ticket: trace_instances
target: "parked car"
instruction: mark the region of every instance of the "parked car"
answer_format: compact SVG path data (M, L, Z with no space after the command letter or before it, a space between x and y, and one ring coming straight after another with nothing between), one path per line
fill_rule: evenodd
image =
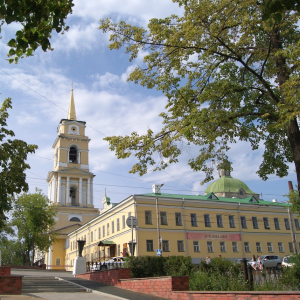
M125 262L124 257L114 257L102 262L92 263L94 264L90 266L90 270L93 271L98 271L104 269L110 269L123 267L123 266Z
M275 255L263 255L265 256L261 256L261 260L263 261L264 267L265 268L274 268L281 269L282 260L279 256Z
M242 264L242 259L239 259L235 261L237 262L235 263ZM247 259L246 257L247 264L251 263L250 262L250 259Z
M290 260L290 256L285 256L282 260L282 264L280 264L284 267L293 267L294 263L293 264Z

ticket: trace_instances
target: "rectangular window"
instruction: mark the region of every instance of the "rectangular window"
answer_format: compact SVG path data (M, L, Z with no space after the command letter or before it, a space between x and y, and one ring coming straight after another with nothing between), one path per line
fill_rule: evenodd
M235 223L234 216L233 215L229 215L229 222L230 228L235 228Z
M98 230L98 239L101 239L101 227L99 227Z
M154 250L153 244L153 240L146 240L146 247L148 252L153 252Z
M105 237L105 225L103 225L102 228L102 236Z
M56 266L60 266L60 260L61 262L60 258L56 258L55 264Z
M233 253L234 252L238 252L238 246L237 242L232 242Z
M290 230L290 225L289 220L290 219L286 218L284 220L286 230Z
M109 223L107 223L107 235L111 234L110 233Z
M193 241L193 244L194 252L200 252L200 246L198 241Z
M114 233L114 222L113 220L111 224L112 234Z
M279 252L284 252L284 247L282 242L278 242L278 248Z
M222 252L226 252L226 246L225 242L220 242L220 251Z
M162 240L162 250L165 252L169 252L170 251L169 248L169 241L167 240Z
M210 216L209 214L204 214L204 219L205 227L211 227Z
M272 242L267 242L268 253L269 252L273 252L273 246Z
M178 252L184 252L184 241L177 241L177 244Z
M123 215L122 218L122 229L126 228L125 227L125 215Z
M160 215L161 225L167 225L167 212L160 212Z
M182 220L181 213L175 212L175 220L176 226L182 226Z
M207 251L210 253L214 252L213 249L213 242L211 241L207 241Z
M145 224L147 224L151 225L152 223L152 211L147 210L146 212L145 210Z
M257 217L252 217L253 228L256 229L260 228L258 226L258 224Z
M241 216L240 220L241 218L241 227L245 229L247 228L246 217L245 216Z
M195 227L199 226L197 224L197 215L195 213L191 213L191 226Z
M244 246L245 252L250 253L250 246L249 242L244 242Z
M264 228L266 229L270 229L269 222L267 217L263 217Z
M94 255L95 261L97 261L97 253L96 251Z
M222 215L216 215L217 221L217 225L220 229L221 227L222 229L223 225Z
M118 217L117 219L117 231L121 230L120 229L120 222Z
M91 242L93 242L93 230L90 234L91 238Z
M274 222L275 228L276 230L280 230L279 218L278 220L278 218L274 218Z
M289 250L290 252L294 252L293 243L291 242L287 243L289 244Z
M260 252L258 253L262 252L261 243L260 242L256 242L256 248L257 252Z
M295 227L296 230L300 230L299 220L298 219L294 219Z
M120 256L120 244L118 244L117 253L118 256Z
M91 253L91 261L93 261L93 253Z

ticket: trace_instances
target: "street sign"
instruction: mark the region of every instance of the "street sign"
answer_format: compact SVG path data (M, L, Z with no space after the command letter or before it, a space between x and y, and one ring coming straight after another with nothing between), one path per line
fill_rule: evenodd
M162 252L161 254L161 249L157 249L156 252L157 255L160 256L161 256Z
M131 228L132 225L134 229L135 228L137 227L137 218L132 216L131 216L127 218L126 222L127 226Z

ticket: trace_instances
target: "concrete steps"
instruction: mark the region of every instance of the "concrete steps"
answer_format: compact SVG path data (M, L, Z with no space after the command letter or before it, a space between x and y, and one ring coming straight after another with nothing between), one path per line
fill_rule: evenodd
M33 293L42 293L47 292L66 293L85 292L87 291L86 289L73 284L63 280L53 277L37 277L25 276L22 280L22 294Z

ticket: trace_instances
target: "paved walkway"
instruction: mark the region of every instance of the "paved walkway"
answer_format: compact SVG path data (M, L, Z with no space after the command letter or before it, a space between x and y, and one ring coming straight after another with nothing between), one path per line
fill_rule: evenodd
M48 277L58 277L82 286L89 289L90 293L34 293L18 295L0 295L0 300L27 300L31 299L64 300L100 300L98 299L107 300L120 300L124 299L133 300L158 300L163 298L153 296L134 292L107 285L97 282L81 279L75 278L71 272L57 271L43 270L21 269L12 269L11 272L12 275L35 276Z

